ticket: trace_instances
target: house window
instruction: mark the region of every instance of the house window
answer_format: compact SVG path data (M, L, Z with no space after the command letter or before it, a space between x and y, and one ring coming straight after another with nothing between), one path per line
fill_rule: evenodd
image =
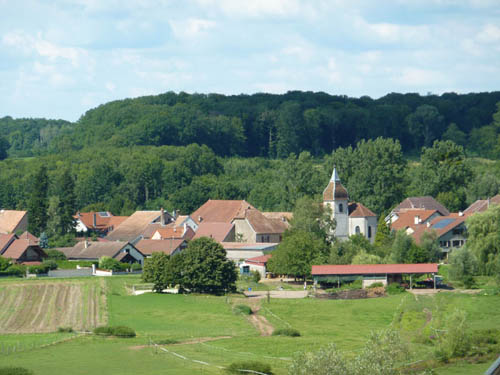
M242 274L249 274L250 272L250 267L248 266L244 266L240 269L242 269Z
M460 245L460 240L453 240L452 244L453 242L453 245L451 246L455 247L459 247Z
M339 206L339 212L342 213L343 211L343 204L339 204L338 208Z
M372 234L371 226L368 226L368 238L371 238Z
M355 232L356 234L360 234L360 227L358 226L355 227Z

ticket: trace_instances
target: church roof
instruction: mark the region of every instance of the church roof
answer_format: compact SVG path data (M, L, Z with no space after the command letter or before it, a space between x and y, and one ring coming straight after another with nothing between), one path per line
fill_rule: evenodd
M369 217L371 216L376 217L376 214L375 214L369 209L365 206L360 203L354 202L348 204L349 216L350 217Z
M332 175L328 185L325 189L323 193L323 201L332 201L336 199L348 199L348 194L346 189L341 183L335 167L334 167Z

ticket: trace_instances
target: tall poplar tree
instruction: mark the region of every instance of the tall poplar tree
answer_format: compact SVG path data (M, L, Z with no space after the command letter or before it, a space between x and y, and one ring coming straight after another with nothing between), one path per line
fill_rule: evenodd
M28 215L29 223L28 228L30 232L37 236L45 229L47 222L48 199L47 195L48 191L48 180L47 169L45 165L42 165L32 178L32 190L28 202Z
M59 198L61 233L62 234L68 233L73 231L75 226L75 221L74 217L76 210L76 205L75 186L74 181L68 168L63 173L59 179L58 183L59 193Z

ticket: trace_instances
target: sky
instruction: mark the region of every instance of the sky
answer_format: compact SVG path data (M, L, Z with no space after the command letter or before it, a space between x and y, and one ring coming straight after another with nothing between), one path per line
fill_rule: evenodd
M195 93L250 94L259 92L284 93L290 90L319 91L337 95L381 97L390 92L432 94L495 91L500 89L500 0L302 0L0 0L0 117L41 117L76 121L89 109L113 100L162 93L167 91Z

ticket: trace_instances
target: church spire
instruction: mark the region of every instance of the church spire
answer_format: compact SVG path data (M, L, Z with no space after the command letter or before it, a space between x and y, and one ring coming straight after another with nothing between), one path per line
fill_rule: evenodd
M331 178L331 181L336 182L340 182L340 179L337 173L336 168L335 166L334 166Z

